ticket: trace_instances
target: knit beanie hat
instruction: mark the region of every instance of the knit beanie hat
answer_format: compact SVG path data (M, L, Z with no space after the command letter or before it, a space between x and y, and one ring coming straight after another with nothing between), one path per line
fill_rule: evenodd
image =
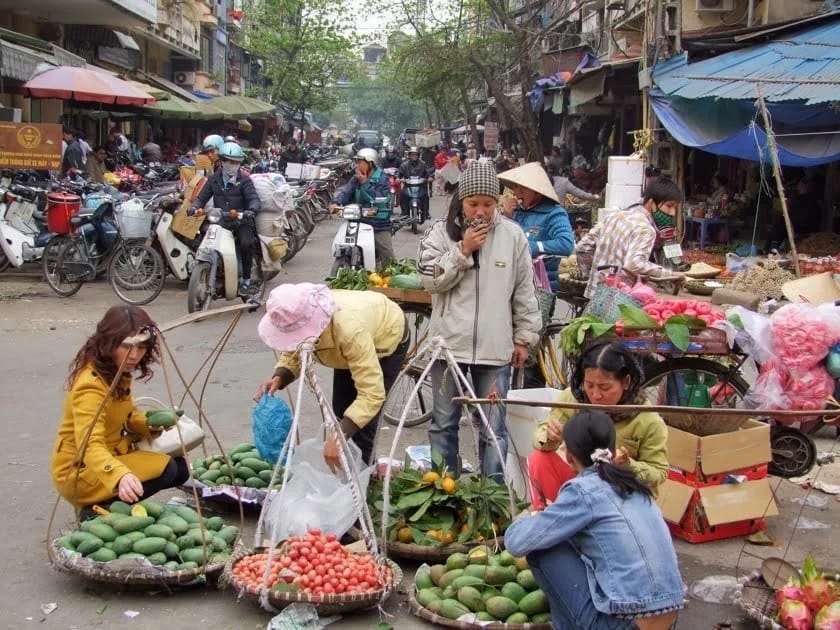
M459 183L459 199L462 200L467 197L478 195L483 195L491 197L495 199L499 199L499 181L496 174L494 165L490 162L473 161L461 175Z

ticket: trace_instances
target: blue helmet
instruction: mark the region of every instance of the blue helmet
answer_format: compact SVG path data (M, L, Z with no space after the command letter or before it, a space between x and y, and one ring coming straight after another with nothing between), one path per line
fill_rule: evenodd
M233 142L225 142L219 150L219 155L220 159L241 162L245 159L245 155L241 147L237 144Z
M214 149L219 151L224 143L223 138L216 134L211 134L204 138L202 145L202 151L206 151Z

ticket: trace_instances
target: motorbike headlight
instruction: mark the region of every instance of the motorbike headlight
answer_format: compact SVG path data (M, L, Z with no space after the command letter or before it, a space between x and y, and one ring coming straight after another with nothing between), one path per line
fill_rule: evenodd
M210 223L218 223L222 217L222 213L220 209L216 208L213 208L207 212L207 218Z

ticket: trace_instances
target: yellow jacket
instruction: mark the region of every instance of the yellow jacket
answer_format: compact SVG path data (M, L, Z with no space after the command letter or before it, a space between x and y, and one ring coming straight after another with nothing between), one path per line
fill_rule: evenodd
M370 291L332 290L332 295L338 309L332 317L331 323L320 336L315 345L315 358L320 364L335 369L349 369L357 391L357 398L347 409L344 415L360 428L368 424L379 411L385 400L384 378L378 359L392 355L403 338L405 327L405 317L400 307L382 294ZM288 369L297 378L300 372L300 356L295 351L280 354L276 367Z
M203 171L204 176L208 178L212 176L214 172L213 163L211 159L207 155L203 154L199 154L194 157L195 167L196 171Z
M135 442L150 435L145 413L136 408L132 397L117 399L111 396L90 433L81 466L77 465L80 449L92 421L111 385L89 365L80 372L67 394L51 461L51 475L59 494L77 507L93 504L116 496L118 483L125 474L131 472L142 481L148 481L161 475L170 458L163 454L135 450ZM131 375L124 375L128 385L131 386Z
M624 446L627 450L630 458L629 467L636 475L638 479L655 491L658 486L666 479L668 470L667 445L667 427L659 414L654 412L643 412L630 419L615 422L617 446ZM577 411L573 409L554 408L547 420L539 424L534 433L533 446L536 450L555 451L562 445L562 441L554 442L547 438L547 425L550 420L559 419L564 425ZM557 397L557 402L581 402L576 400L570 389L566 389Z

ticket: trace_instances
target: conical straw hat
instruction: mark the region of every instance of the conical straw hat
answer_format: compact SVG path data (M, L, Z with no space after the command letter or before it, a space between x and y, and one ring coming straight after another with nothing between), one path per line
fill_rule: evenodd
M792 302L801 302L805 301L815 304L820 304L834 302L840 299L840 289L831 272L826 272L809 276L786 282L782 286L782 292L785 297Z
M498 179L505 184L518 185L530 189L555 202L560 203L551 181L543 166L538 162L531 162L519 167L503 172L498 175Z

